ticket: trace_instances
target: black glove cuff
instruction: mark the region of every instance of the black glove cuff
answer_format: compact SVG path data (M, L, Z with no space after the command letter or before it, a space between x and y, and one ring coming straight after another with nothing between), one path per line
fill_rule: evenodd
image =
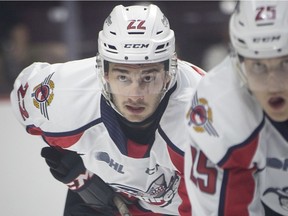
M113 199L116 194L116 192L109 186L99 177L97 175L93 175L90 179L90 181L85 183L85 185L81 188L75 191L79 194L84 201L89 204L93 204L94 207L99 208L104 208L111 209L109 210L115 209L115 205Z
M60 174L56 171L52 169L50 169L51 172L54 177L55 178L59 181L63 182L65 184L72 190L78 190L85 184L90 181L93 175L93 173L89 171L84 167L83 163L79 163L81 164L78 164L74 167L70 171L66 176L64 176Z

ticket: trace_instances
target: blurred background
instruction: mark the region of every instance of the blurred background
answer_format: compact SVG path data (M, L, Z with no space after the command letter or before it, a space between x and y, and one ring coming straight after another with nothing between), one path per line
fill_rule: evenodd
M145 3L141 1L0 1L0 126L1 136L0 169L1 175L0 182L1 186L0 201L0 215L11 216L61 216L63 211L66 192L66 187L52 178L44 161L40 156L40 152L44 144L39 138L29 136L14 117L10 107L9 94L12 89L13 83L18 74L27 66L36 61L43 61L51 63L61 62L95 56L97 49L97 36L103 25L104 21L115 5L121 4L126 6ZM169 20L171 28L175 31L177 52L179 58L190 62L206 70L210 69L224 58L228 51L228 26L229 16L235 6L235 1L149 1L159 6Z
M2 96L11 91L13 82L22 69L35 61L43 61L51 63L67 61L94 56L97 50L97 37L98 33L102 28L104 20L109 14L114 6L121 3L125 6L144 3L140 1L18 1L0 1L0 93ZM178 57L182 59L193 63L207 70L220 60L226 53L228 34L227 29L229 14L234 8L234 1L150 1L159 6L170 21L171 28L175 31Z

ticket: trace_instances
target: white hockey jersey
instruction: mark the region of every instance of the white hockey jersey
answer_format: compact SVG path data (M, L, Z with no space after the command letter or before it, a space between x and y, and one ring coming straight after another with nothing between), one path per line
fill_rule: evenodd
M285 139L266 116L257 102L242 82L238 74L234 70L231 59L227 57L224 61L207 74L200 82L186 116L190 135L190 144L185 155L185 177L188 193L192 204L193 216L215 215L228 216L264 215L263 208L260 201L260 197L272 209L284 215L288 215L288 174L287 170L288 152L287 134Z
M140 199L138 208L146 212L154 212L172 215L190 215L190 204L184 183L184 150L185 142L188 142L185 132L186 124L183 115L194 90L203 73L199 68L179 60L178 67L177 81L175 86L167 92L161 103L166 103L165 113L161 116L159 125L155 131L155 136L148 145L141 145L126 137L117 122L116 113L107 103L102 95L95 68L96 57L59 64L35 63L23 70L15 82L11 97L12 106L19 120L26 128L29 133L41 136L50 145L76 151L81 154L86 168L96 174L117 191L130 197Z

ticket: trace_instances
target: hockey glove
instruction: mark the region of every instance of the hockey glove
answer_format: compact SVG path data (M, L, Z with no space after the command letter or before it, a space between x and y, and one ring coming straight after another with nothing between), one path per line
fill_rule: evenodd
M44 147L43 149L42 147L41 156L46 159L45 160L47 164L50 168L50 171L54 178L63 183L68 185L69 189L74 190L76 190L82 187L85 182L84 183L84 178L82 178L83 180L79 186L75 181L81 175L86 175L86 180L87 180L92 177L92 173L86 170L83 163L82 158L75 152L67 150L58 150L54 148L50 147Z
M117 204L115 207L115 197L119 197L113 189L109 186L100 178L96 175L86 169L84 165L81 157L75 152L67 150L62 150L60 151L54 148L50 147L44 147L41 152L41 156L44 157L47 164L50 168L50 171L54 178L68 186L70 190L78 193L87 205L100 211L113 215L112 212L119 211L121 215L130 214L124 202L122 203L125 210L119 209Z

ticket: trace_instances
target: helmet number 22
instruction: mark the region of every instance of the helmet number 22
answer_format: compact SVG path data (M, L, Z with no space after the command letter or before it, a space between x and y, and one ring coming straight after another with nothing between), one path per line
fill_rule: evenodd
M145 20L131 20L127 27L127 30L136 29L140 30L139 29L145 30L146 28L147 27L143 26L145 22Z

